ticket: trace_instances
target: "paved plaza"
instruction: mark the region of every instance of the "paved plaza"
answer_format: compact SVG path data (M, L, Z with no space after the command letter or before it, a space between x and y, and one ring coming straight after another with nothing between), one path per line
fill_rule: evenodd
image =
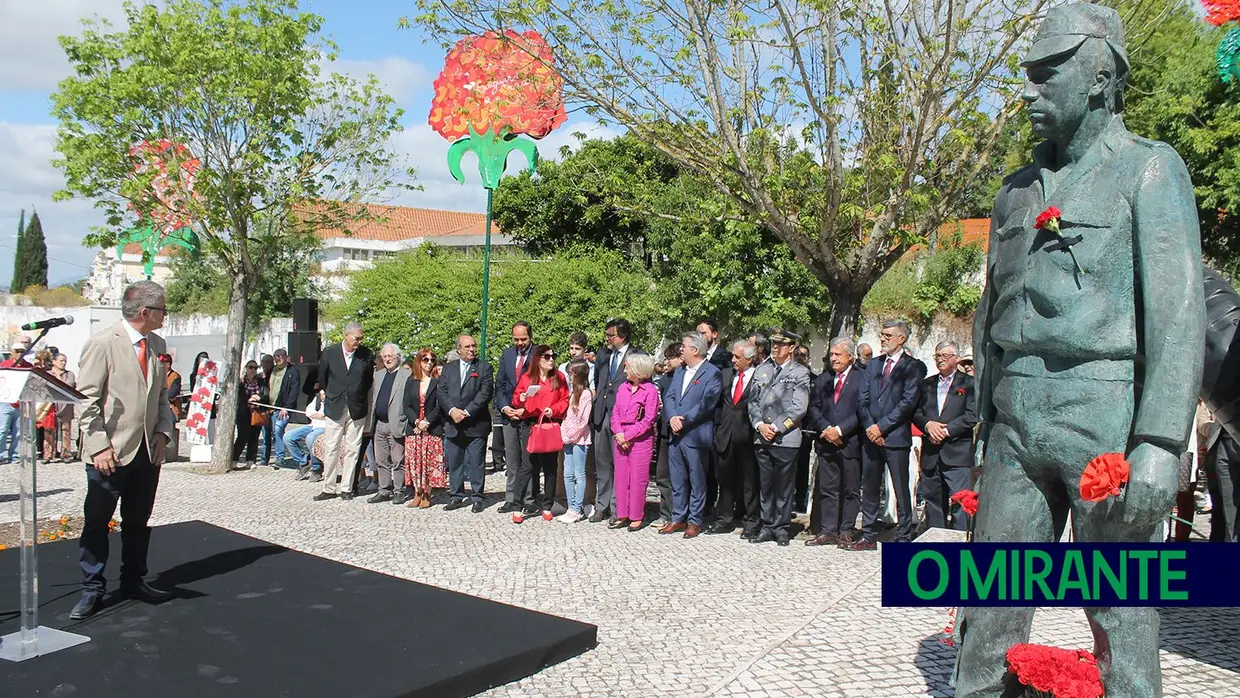
M535 519L516 526L495 511L501 497L492 495L486 512L423 510L354 501L311 502L319 486L293 480L292 471L260 470L219 475L199 475L180 462L164 468L152 523L156 525L199 519L290 548L404 578L598 625L599 646L593 651L485 695L513 697L618 696L627 697L680 696L952 696L948 682L956 651L940 641L946 610L881 608L879 594L879 555L802 546L749 545L737 535L703 536L691 541L646 529L637 533L608 530L603 524L566 524ZM1163 612L1162 649L1166 696L1240 696L1240 609L1183 609ZM80 516L85 479L80 465L49 464L40 468L40 517ZM1041 611L1036 616L1034 641L1071 648L1091 646L1089 630L1080 611ZM18 520L16 467L0 465L0 522ZM502 491L502 474L490 476L486 485L492 494ZM395 613L417 613L416 609L391 609ZM161 545L157 530L151 544Z

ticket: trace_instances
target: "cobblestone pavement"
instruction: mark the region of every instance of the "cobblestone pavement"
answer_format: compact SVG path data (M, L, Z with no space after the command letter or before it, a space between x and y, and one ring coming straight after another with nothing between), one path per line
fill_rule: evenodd
M599 648L485 695L506 697L563 696L854 696L953 695L948 683L956 651L939 640L947 615L943 609L885 609L879 604L879 555L802 546L749 545L736 535L698 537L660 536L649 528L637 533L607 530L601 523L568 525L536 519L517 526L495 511L499 497L494 495L486 512L421 510L355 501L311 502L318 486L293 480L291 471L259 470L222 475L200 475L179 464L164 467L153 524L199 519L284 546L384 573L598 625ZM1240 609L1182 609L1163 612L1162 653L1166 696L1240 696ZM49 464L40 468L40 516L80 515L85 480L80 465ZM1066 647L1090 647L1089 630L1079 610L1042 610L1035 620L1034 640ZM16 468L0 465L0 522L18 520ZM502 491L502 474L488 477L489 492Z

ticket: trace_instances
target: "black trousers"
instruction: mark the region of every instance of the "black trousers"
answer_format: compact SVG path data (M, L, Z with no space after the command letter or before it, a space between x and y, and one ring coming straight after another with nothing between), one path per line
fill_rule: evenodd
M505 469L506 462L505 441L502 423L497 421L492 425L491 444L491 455L492 469L497 471Z
M947 528L947 514L952 508L950 502L951 494L969 488L970 470L968 466L958 466L944 465L940 458L940 449L923 447L920 460L920 469L919 490L926 503L925 512L927 527ZM967 530L968 515L961 510L957 510L953 523L956 530Z
M250 411L247 406L243 412L239 407L239 415L236 421L237 432L234 444L232 460L239 461L244 450L247 462L253 462L257 460L259 440L262 430L261 426L255 427L250 424Z
M810 474L812 455L812 435L803 433L802 443L798 450L796 465L795 496L793 507L794 511L803 513L809 512L810 496Z
M557 483L558 453L528 453L528 460L522 459L519 468L515 482L517 491L528 491L532 488L534 507L541 507L541 511L552 511ZM542 481L540 486L539 477L540 472L542 477ZM525 508L531 510L530 506L526 503Z
M138 584L147 573L147 559L150 537L149 518L151 514L159 480L160 468L152 464L145 440L135 457L128 463L116 468L110 475L104 475L92 466L86 466L88 483L84 506L84 525L80 540L79 563L84 575L83 591L103 593L106 588L105 568L109 557L108 525L114 515L119 499L122 521L121 537L122 545L121 587Z
M757 445L755 449L760 489L760 524L763 531L787 534L791 523L795 473L798 448L767 445Z
M854 530L861 500L861 459L845 457L840 450L832 449L826 452L819 452L817 460L816 509L819 520L818 535L837 536L842 532Z
M1237 514L1240 509L1240 446L1224 431L1207 454L1205 462L1208 489L1212 505L1210 542L1240 542L1240 529L1237 525Z
M672 522L672 491L669 454L669 442L667 436L658 436L656 445L657 455L655 459L655 481L660 494L659 514L661 519L668 522Z
M896 497L898 523L896 541L911 541L916 524L914 516L908 478L910 448L880 447L871 442L863 443L862 492L863 535L866 540L876 541L879 533L877 523L885 501L879 496L883 483L883 471L885 467L891 474Z
M714 467L715 479L718 484L718 494L714 514L718 521L729 526L733 525L739 513L743 519L748 517L751 496L755 517L757 513L758 493L757 483L748 481L746 477L752 473L756 475L757 466L755 458L754 445L750 440L740 443L730 443L726 449L715 453ZM742 508L738 512L738 503Z

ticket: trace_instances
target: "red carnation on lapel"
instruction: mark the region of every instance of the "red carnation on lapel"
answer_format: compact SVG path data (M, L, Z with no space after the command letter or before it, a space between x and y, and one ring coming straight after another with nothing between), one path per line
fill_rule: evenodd
M967 392L965 388L960 388L956 390L956 394L960 396L964 396Z
M1050 206L1038 215L1034 224L1035 229L1047 229L1054 233L1058 234L1060 229L1059 224L1062 213L1057 207Z

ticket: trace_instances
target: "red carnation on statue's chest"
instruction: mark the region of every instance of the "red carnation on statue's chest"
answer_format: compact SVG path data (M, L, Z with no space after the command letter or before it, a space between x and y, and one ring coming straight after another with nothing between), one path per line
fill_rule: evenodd
M1062 216L1062 212L1056 207L1050 206L1038 215L1034 224L1035 229L1046 229L1055 233L1059 233L1059 222Z

